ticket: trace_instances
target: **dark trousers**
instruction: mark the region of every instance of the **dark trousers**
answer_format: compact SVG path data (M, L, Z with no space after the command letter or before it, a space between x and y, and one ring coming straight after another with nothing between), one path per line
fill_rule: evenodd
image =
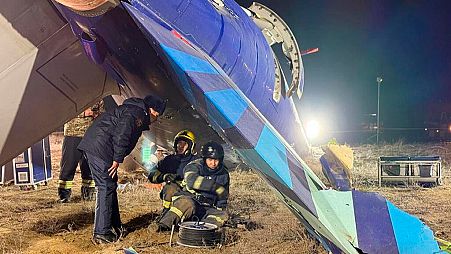
M176 183L166 183L160 193L160 198L163 202L163 207L166 208L170 208L172 202L172 198L174 195L176 193L180 191L182 191L181 190L180 186Z
M87 159L97 188L95 215L94 226L94 234L105 235L110 233L114 233L114 228L120 228L121 224L117 194L117 175L113 178L109 177L108 170L111 166L112 162L107 162L96 156L85 153Z
M228 219L229 217L228 213L224 210L217 209L217 208L206 205L201 204L196 200L192 197L187 195L183 195L181 196L174 196L170 210L160 219L159 223L164 225L168 228L170 228L174 225L178 225L182 221L186 221L194 219L213 224L219 227L222 227Z
M91 171L88 164L81 151L77 149L77 147L82 139L82 137L78 137L64 136L62 147L61 169L59 177L59 180L66 181L73 181L77 166L79 163L81 172L81 176L83 180L92 180Z

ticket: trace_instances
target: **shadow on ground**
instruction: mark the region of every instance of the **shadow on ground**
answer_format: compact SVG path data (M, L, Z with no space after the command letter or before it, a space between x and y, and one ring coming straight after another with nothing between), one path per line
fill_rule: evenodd
M69 214L59 218L53 218L46 220L41 220L37 222L32 226L32 230L38 233L43 234L47 236L52 236L56 234L68 232L72 232L78 230L86 228L88 226L93 224L94 218L94 212L88 211L84 211L74 214Z
M132 219L126 223L124 225L128 232L129 233L145 228L147 228L150 224L154 222L158 216L158 214L154 212L149 212L151 213L144 214L139 216Z

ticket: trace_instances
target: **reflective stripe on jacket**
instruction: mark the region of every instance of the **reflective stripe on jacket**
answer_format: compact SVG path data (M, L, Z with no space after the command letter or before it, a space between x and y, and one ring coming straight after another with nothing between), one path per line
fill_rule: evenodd
M215 206L219 208L225 208L227 205L228 194L230 181L230 177L227 169L222 163L219 165L219 169L212 170L208 168L203 159L198 159L193 161L186 166L184 171L185 183L184 190L189 192L195 195L200 195L199 200L204 199L207 203L211 203ZM222 190L223 192L225 188L227 195L218 196L218 193Z

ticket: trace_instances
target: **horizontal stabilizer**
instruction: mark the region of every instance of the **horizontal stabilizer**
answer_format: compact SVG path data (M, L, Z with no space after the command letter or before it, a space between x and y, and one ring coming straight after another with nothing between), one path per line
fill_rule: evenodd
M18 0L0 5L0 56L2 60L0 64L0 89L2 93L0 103L0 165L4 164L29 146L56 129L99 99L105 94L111 93L117 86L112 80L106 78L106 74L89 61L85 55L80 44L67 23L58 14L50 3L45 0L30 1Z

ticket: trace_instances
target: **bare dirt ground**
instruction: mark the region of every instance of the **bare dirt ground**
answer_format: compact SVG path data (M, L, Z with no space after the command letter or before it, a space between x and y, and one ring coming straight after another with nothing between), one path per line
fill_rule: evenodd
M237 169L231 173L232 179L229 213L250 219L247 227L240 225L236 228L227 228L225 245L215 249L193 249L177 246L169 247L169 234L157 233L154 221L161 208L157 190L149 188L141 172L130 173L121 171L122 182L131 182L124 190L119 192L119 201L122 220L129 229L129 233L123 240L111 245L95 246L90 242L94 212L94 202L80 201L80 177L77 173L73 190L73 202L68 204L57 203L57 183L62 137L60 133L51 134L52 152L53 180L46 186L39 186L38 190L24 191L15 186L0 187L0 252L5 253L123 253L124 248L132 247L140 253L304 253L327 253L316 241L310 238L294 216L257 175L251 171ZM451 240L451 232L450 200L451 194L451 172L449 163L451 159L451 144L409 145L398 143L380 147L370 146L353 147L355 154L354 184L357 189L379 192L399 207L418 217L431 227L438 237ZM440 155L444 159L445 185L433 188L423 188L419 186L401 187L377 187L377 157L383 155ZM306 161L316 171L320 170L319 162L315 156Z

